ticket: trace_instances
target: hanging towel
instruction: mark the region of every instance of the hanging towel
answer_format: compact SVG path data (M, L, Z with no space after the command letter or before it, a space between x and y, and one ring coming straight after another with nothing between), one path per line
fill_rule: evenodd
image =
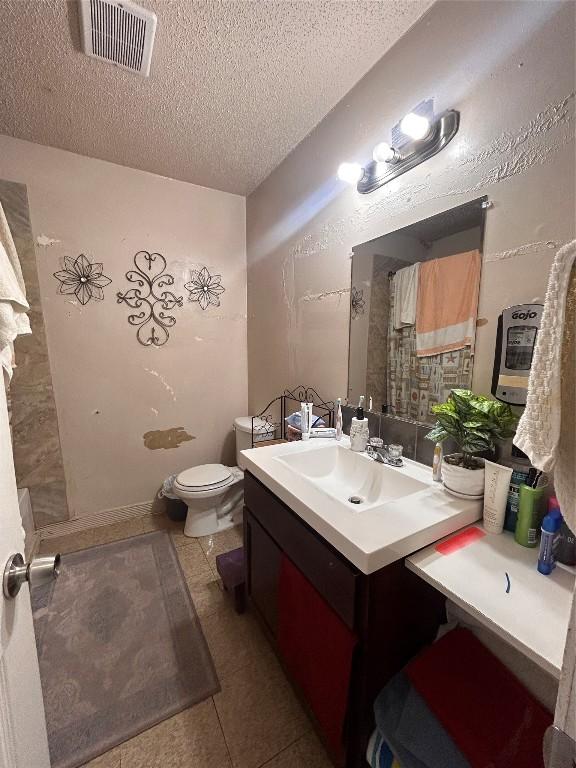
M343 729L347 709L352 660L357 638L298 569L283 555L281 565L278 595L278 648L287 668L313 712L333 755L343 761L344 755Z
M12 375L13 361L13 343L16 336L31 333L29 318L26 313L30 309L26 298L25 287L18 256L12 235L3 209L0 202L0 363L4 371L6 383L10 381Z
M576 267L576 239L559 250L551 268L542 316L529 377L526 407L519 423L513 443L528 455L533 466L548 473L554 470L554 486L561 510L570 530L576 530L576 482L575 478L576 452L574 436L576 432Z
M420 262L398 270L393 277L392 284L392 289L394 293L394 313L393 318L394 328L398 330L406 326L413 326L416 322L416 313Z
M476 250L420 263L416 320L416 353L419 358L456 350L469 346L473 352L478 304L481 264L481 253Z

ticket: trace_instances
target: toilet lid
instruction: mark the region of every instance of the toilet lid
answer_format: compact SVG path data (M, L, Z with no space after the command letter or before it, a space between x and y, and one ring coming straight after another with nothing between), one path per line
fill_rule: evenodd
M180 486L191 488L215 488L228 482L231 478L232 474L228 468L221 464L205 464L185 470L177 476L176 481Z

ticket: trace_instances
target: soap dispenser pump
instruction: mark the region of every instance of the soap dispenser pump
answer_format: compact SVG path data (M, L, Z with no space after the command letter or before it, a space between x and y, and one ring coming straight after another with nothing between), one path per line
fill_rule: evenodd
M364 396L361 396L356 411L356 416L352 418L351 423L350 432L351 450L359 452L365 451L369 438L368 420L364 415Z

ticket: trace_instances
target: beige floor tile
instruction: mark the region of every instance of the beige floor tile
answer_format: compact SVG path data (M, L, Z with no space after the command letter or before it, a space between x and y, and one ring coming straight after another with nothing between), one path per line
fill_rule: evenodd
M81 768L121 768L121 752L120 747L116 747L91 761L83 766Z
M207 573L211 571L208 561L200 545L197 540L193 539L185 546L176 549L180 563L186 579L201 573Z
M257 662L248 665L228 677L220 678L222 689L214 698L234 768L258 768L310 730L310 724L287 681L276 659L267 655Z
M209 699L155 726L121 745L121 768L230 768L231 764L223 735L213 701Z
M262 766L262 768L332 768L332 764L324 748L315 734L311 731Z
M165 514L153 514L143 518L144 531L149 532L157 530L167 530L170 534L174 544L177 548L190 544L194 539L184 535L184 521L177 522L172 520Z
M238 525L216 534L199 538L198 540L209 561L212 568L216 571L216 556L237 548L243 545L243 525Z
M221 681L249 664L262 660L275 660L274 654L267 639L253 615L249 612L241 615L237 614L234 609L232 600L228 594L222 593L223 598L218 609L201 618L201 624L213 658L219 677Z
M209 616L221 610L228 597L222 590L219 578L210 569L191 575L186 578L187 584L197 612L201 618Z

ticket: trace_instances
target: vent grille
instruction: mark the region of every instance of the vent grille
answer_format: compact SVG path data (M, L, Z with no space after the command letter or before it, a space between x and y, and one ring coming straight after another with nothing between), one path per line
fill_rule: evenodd
M105 0L79 0L84 52L89 55L109 62L126 69L148 76L150 69L151 56L156 24L156 17L154 13L128 2L112 2Z

